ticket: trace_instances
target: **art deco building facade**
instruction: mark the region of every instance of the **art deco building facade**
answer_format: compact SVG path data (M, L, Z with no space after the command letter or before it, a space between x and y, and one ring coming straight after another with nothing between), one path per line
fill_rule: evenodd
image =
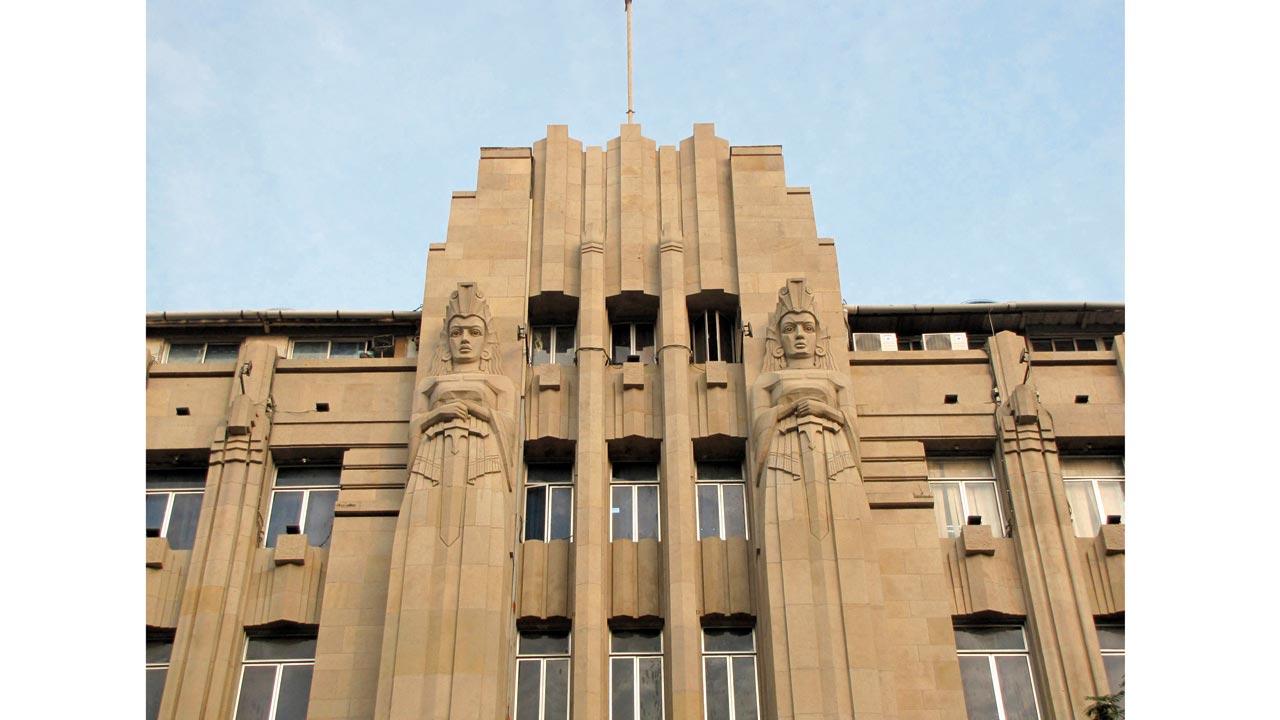
M1123 671L1124 565L1123 307L1117 304L989 303L950 306L845 306L833 240L817 237L809 189L787 185L779 146L732 146L703 124L677 146L658 146L630 124L603 147L586 146L555 125L530 148L483 148L475 191L454 192L446 242L430 245L421 312L294 312L160 313L147 316L147 623L149 716L167 718L460 719L649 718L1083 719L1091 698L1117 690Z

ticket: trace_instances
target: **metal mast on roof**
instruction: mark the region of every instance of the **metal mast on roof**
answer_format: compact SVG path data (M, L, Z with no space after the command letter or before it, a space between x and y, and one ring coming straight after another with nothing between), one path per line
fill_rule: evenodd
M627 47L627 108L626 115L628 124L632 124L634 120L633 97L633 71L632 48L632 15L631 6L632 0L624 0L626 19Z

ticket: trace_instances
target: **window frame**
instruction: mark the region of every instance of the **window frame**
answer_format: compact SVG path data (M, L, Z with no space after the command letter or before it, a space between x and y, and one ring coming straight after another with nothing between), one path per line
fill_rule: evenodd
M695 478L694 493L695 501L693 509L695 515L694 519L699 541L713 536L704 536L702 532L701 514L702 500L698 489L703 486L716 486L718 531L716 536L723 541L733 537L726 534L727 529L724 494L724 486L740 486L742 491L742 504L744 539L750 540L750 519L747 495L746 470L743 463L739 461L739 480L701 480L699 466L704 462L716 462L728 464L734 461L695 461L694 466Z
M521 651L520 641L525 632L517 630L515 665L515 671L512 683L514 691L510 716L513 720L519 717L520 702L519 689L520 666L522 662L537 662L539 666L539 683L537 720L544 720L546 708L546 668L548 660L565 660L569 669L566 675L566 708L572 717L572 687L573 681L572 662L573 634L571 630L565 631L567 647L563 654L557 653L526 653Z
M566 540L572 542L575 528L574 517L574 504L575 486L574 465L567 463L533 463L537 465L567 468L566 479L547 482L545 481L530 483L528 473L530 464L526 463L523 504L521 511L521 542L536 541L547 543L556 540ZM551 538L551 526L553 515L553 493L568 493L569 514L568 538ZM529 529L528 503L530 491L541 487L545 490L544 509L544 516L542 520L542 538L529 538Z
M198 530L200 512L203 508L203 498L207 485L207 468L174 468L182 470L201 471L205 473L201 478L199 489L192 488L145 488L144 495L148 497L153 496L167 495L164 513L161 524L159 537L169 539L169 528L175 503L176 495L200 495L200 509L196 514L196 527L192 537L192 546L194 546L195 535ZM191 549L189 548L173 548L177 549Z
M164 686L167 681L167 673L171 664L174 641L174 637L147 637L147 644L156 643L163 644L168 646L164 661L145 661L145 668L148 678L153 671L161 671L160 680L161 697L162 699Z
M708 309L691 312L689 321L691 350L693 356L692 363L701 365L710 362L741 363L741 325L739 311L735 307L731 319L727 311ZM726 318L731 335L730 342L731 358L720 357L722 344L721 333L721 317ZM700 313L705 334L702 340L703 359L699 361L697 357L697 344L699 339L695 337L693 316ZM712 358L712 348L714 348L716 357ZM710 341L714 333L714 344Z
M307 531L307 517L312 492L333 491L335 495L335 511L337 495L341 487L341 464L296 465L292 464L277 465L273 472L271 491L264 522L262 547L275 547L270 532L272 514L278 492L303 492L303 498L298 513L299 533L305 535ZM279 471L295 467L318 468L333 468L337 470L337 481L331 485L291 485L282 487L277 484ZM309 536L307 545L315 547L327 547L332 538L333 520L331 516L330 525L330 534L323 544L314 544ZM282 531L276 537L287 534Z
M1022 641L1022 650L1003 649L963 650L956 646L957 659L964 657L985 657L988 661L988 670L997 711L997 720L1007 720L996 662L997 657L1010 657L1021 658L1026 661L1032 696L1032 703L1036 713L1036 720L1044 720L1038 691L1035 680L1036 676L1035 667L1031 661L1031 655L1025 625L983 624L985 625L958 625L953 628L957 631L991 628L1014 629L1020 630ZM963 692L963 674L961 680ZM966 699L966 715L968 710Z
M637 356L641 358L638 362L645 364L654 364L657 358L658 346L657 323L652 320L638 320L609 320L610 362L615 365L628 362L625 358L621 360L614 359L613 352L616 348L617 344L614 333L615 326L626 325L629 333L628 356ZM644 360L642 349L636 346L636 330L638 325L647 325L651 327L653 336L652 357L649 361Z
M758 656L758 644L755 638L755 627L750 628L751 651L708 651L706 645L706 631L741 629L730 627L711 627L705 626L701 628L700 636L703 712L703 720L710 720L710 704L707 692L707 660L714 658L725 658L728 695L730 702L728 708L729 720L737 720L732 661L736 658L750 658L752 662L753 675L755 686L755 714L757 719L762 717L760 709L760 672Z
M1093 335L1083 336L1046 335L1044 336L1029 336L1026 341L1033 352L1105 352L1114 350L1114 337ZM1095 347L1091 349L1083 349L1078 346L1083 339L1095 343ZM1058 348L1059 343L1065 344L1070 342L1071 348ZM1048 343L1048 348L1036 348L1034 345Z
M207 361L208 350L210 345L221 346L234 346L238 355L240 346L243 341L229 341L225 342L213 341L203 341L175 342L166 340L164 349L163 364L167 364L174 361L170 361L170 354L172 349L175 345L182 346L190 346L201 345L200 359L195 361L185 360L175 361L181 363L191 363L206 364L211 361ZM217 360L212 362L219 363L235 363L236 359L229 360Z
M251 640L308 639L316 641L315 635L282 635L254 636L250 635L245 638L244 647L241 654L241 669L237 683L232 719L235 720L238 715L246 668L252 667L275 666L271 700L267 716L268 720L275 720L277 710L284 666L309 666L313 667L312 684L314 684L315 650L309 660L301 659L285 659L249 660L247 656Z
M967 518L972 514L966 489L966 484L989 484L994 490L997 513L996 523L988 526L998 531L992 534L1002 538L1008 536L1000 484L996 471L996 464L991 456L980 455L933 456L926 459L937 462L945 462L949 460L985 460L991 473L990 477L970 476L952 476L937 478L931 476L927 478L931 493L935 492L934 485L945 484L954 484L959 486L962 512L962 523L957 529L954 535L948 534L941 535L942 538L958 538L967 522ZM945 532L946 527L940 527L939 532ZM934 502L938 502L936 496ZM983 525L989 525L984 521Z
M654 539L660 542L663 536L661 474L660 463L636 462L610 462L609 504L609 530L610 542L617 540L629 540L635 543L642 539ZM657 538L638 538L640 512L639 501L639 487L652 486L655 491L655 503ZM630 492L631 500L631 534L629 538L615 538L614 533L614 526L618 513L614 513L614 489L624 489ZM619 465L645 465L654 467L654 480L635 481L616 477L613 470Z
M371 340L367 337L328 337L318 338L300 337L294 338L289 338L288 359L309 360L354 359L372 359L376 356L371 349ZM298 342L307 343L314 343L323 342L327 343L326 353L324 357L305 357L301 358L295 357L295 347ZM363 345L363 349L355 356L340 355L335 358L332 354L334 343L359 343Z
M1100 653L1103 659L1104 667L1105 671L1107 657L1119 657L1123 668L1126 651L1123 641L1121 647L1118 648L1102 646L1101 638L1099 638ZM1095 622L1096 630L1108 629L1113 630L1118 630L1123 639L1125 627L1123 622L1108 621L1108 622ZM1122 669L1121 678L1121 688L1109 688L1111 694L1115 694L1121 691L1125 683L1125 675ZM1108 671L1108 679L1110 683L1110 674Z
M576 330L576 325L562 324L540 324L531 326L528 335L528 364L532 366L553 365L565 365L556 360L559 353L558 345L559 329L569 329L571 347L568 352L575 353L573 361L567 364L576 364L577 337ZM550 343L548 353L550 359L545 362L534 362L534 355L533 344L536 333L540 330L549 330Z
M1077 533L1076 537L1095 537L1107 523L1107 514L1104 508L1103 497L1099 488L1099 481L1119 483L1122 501L1126 494L1126 475L1123 455L1085 455L1075 456L1067 455L1059 460L1065 492L1069 484L1089 484L1093 503L1093 509L1097 514L1091 521L1097 528L1092 535L1082 536ZM1121 471L1120 475L1079 475L1067 476L1066 465L1062 460L1069 461L1077 457L1087 459L1114 459L1118 461ZM1073 531L1075 533L1074 518L1075 510L1069 501L1070 493L1064 493L1068 499L1068 509L1072 519ZM1123 506L1120 515L1122 524L1127 513Z
M665 647L664 631L658 629L658 651L628 651L614 652L614 632L610 631L608 696L609 700L609 720L613 720L613 687L614 683L613 664L615 659L632 661L632 719L640 720L641 693L640 688L640 659L657 659L660 671L659 676L659 720L665 720L665 663L664 659Z

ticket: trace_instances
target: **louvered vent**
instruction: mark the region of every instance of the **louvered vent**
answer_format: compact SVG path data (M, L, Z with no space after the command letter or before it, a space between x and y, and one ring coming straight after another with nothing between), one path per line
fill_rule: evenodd
M898 351L896 334L891 333L853 333L854 351Z
M927 333L922 336L923 344L925 350L968 350L967 335L961 331L955 333Z

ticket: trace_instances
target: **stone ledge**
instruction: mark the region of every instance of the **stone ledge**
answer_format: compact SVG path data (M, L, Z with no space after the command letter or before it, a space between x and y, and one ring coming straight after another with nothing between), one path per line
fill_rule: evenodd
M308 543L306 534L298 534L294 535L282 534L276 537L276 545L274 549L274 565L279 566L288 564L301 565L305 563L306 553Z
M146 568L160 569L163 568L165 559L169 550L169 544L166 538L157 537L155 538L146 538Z
M994 555L996 551L995 539L991 531L991 527L986 525L966 525L961 529L960 544L965 556L982 555Z

